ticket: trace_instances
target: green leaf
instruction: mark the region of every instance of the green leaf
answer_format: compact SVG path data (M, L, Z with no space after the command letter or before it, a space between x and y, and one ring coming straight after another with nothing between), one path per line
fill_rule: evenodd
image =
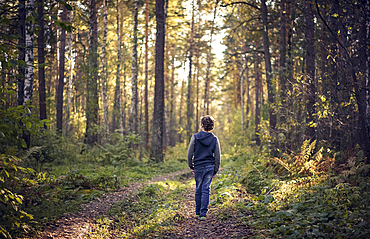
M26 122L26 128L30 129L32 126L31 122Z
M21 139L21 145L23 148L27 148L27 145L24 139Z

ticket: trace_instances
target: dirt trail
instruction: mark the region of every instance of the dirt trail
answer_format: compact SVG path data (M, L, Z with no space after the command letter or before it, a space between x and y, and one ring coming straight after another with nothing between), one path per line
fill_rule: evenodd
M175 233L168 234L164 236L170 238L207 238L211 239L216 238L248 238L254 234L250 229L243 225L238 222L238 217L236 212L232 211L227 211L228 217L227 219L221 219L215 215L217 209L210 205L206 221L200 221L194 217L195 201L194 202L195 185L192 184L191 191L186 194L186 200L183 201L184 205L181 206L190 209L190 210L186 218L182 221L175 224Z
M104 215L111 206L115 203L122 200L126 196L136 191L145 185L167 180L176 180L179 175L189 179L189 169L184 170L166 175L162 175L154 178L151 181L142 183L132 183L127 187L113 193L109 193L101 196L95 200L87 204L81 205L81 210L77 213L64 214L60 219L53 224L46 227L39 238L72 238L70 239L86 238L87 233L93 231L96 216ZM194 196L195 188L194 184L189 192L184 195L185 199L181 201L181 207L189 209L187 214L182 221L175 223L173 232L162 234L161 237L170 238L247 238L252 234L250 230L243 225L238 225L236 216L232 216L224 220L220 220L213 212L212 206L205 221L200 221L194 218L193 210L195 207Z
M115 203L119 201L124 197L129 194L136 191L144 185L156 182L174 179L179 175L189 172L187 169L181 171L165 175L161 175L154 178L151 181L142 183L132 183L127 187L123 188L116 192L112 193L108 193L101 196L95 200L81 206L82 209L76 213L69 213L63 214L59 220L52 224L46 227L39 238L47 239L48 238L61 238L80 239L84 238L87 233L92 230L95 219L97 216L104 215L111 206Z

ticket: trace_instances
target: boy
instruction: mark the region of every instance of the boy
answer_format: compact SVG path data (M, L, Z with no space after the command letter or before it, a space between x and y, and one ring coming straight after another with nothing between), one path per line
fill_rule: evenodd
M201 117L200 132L193 135L189 144L188 153L188 164L195 177L196 185L195 200L196 204L195 217L201 220L206 220L206 216L208 209L210 193L210 187L212 179L217 173L219 169L221 159L220 155L221 155L220 147L218 138L211 132L214 128L214 123L215 121L213 117L206 115L208 116Z

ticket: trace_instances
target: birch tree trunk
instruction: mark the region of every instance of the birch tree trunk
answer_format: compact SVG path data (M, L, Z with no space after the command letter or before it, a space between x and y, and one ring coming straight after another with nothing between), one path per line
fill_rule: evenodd
M139 0L135 0L134 16L133 23L133 31L132 52L132 57L131 78L132 89L131 98L131 105L129 121L129 129L130 133L138 133L137 124L137 89L138 67L138 62L137 64L138 59L137 55L138 37L138 8Z
M102 47L101 64L101 74L102 94L101 96L102 100L103 114L104 120L106 137L107 136L109 135L109 126L108 111L107 92L108 88L107 79L107 65L108 61L106 59L107 38L108 26L108 0L103 0L103 6L104 4L103 11L104 9L103 18L103 43Z
M34 61L34 55L33 51L34 43L34 38L33 23L30 19L30 21L26 21L25 26L25 58L24 91L24 95L23 104L25 107L27 103L32 104L33 85L34 77L33 65ZM34 10L34 0L27 0L26 11L26 19L31 16Z
M33 64L34 62L34 56L33 52L34 42L33 22L31 21L26 21L25 26L25 63L24 82L24 86L23 90L24 92L23 104L26 108L28 104L32 105L33 84L34 78ZM27 0L26 11L26 19L30 17L34 10L34 0ZM24 138L28 149L30 145L30 134L24 136Z
M59 72L59 76L57 92L57 117L56 115L57 121L57 130L60 135L62 134L63 122L63 97L64 83L65 61L65 57L66 35L66 30L62 28L61 30L60 47ZM67 22L67 10L65 6L63 4L62 21L63 22Z
M165 35L165 25L166 21L165 16L165 4L164 0L156 0L156 23L157 21L156 43L155 47L156 51L155 79L154 111L153 117L152 138L152 143L151 147L150 158L155 160L157 162L163 162L163 131L164 109L164 57Z

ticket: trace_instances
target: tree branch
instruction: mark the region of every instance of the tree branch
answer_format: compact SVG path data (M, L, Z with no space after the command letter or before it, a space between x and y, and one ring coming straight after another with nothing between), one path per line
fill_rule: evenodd
M228 4L222 5L219 6L224 7L225 7L236 4L245 4L258 10L260 10L260 8L254 5L247 2L233 2Z

